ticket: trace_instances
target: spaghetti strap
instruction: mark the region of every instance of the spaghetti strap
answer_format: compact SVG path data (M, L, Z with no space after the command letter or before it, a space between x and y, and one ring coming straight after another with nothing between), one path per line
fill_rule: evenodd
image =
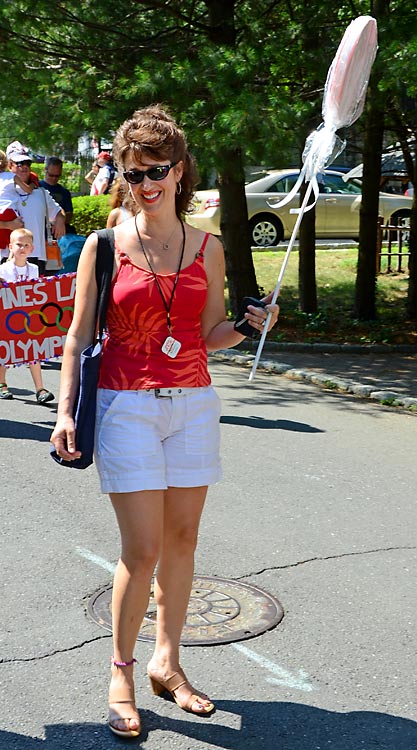
M205 233L205 237L204 238L201 246L199 251L197 255L203 258L206 245L210 236L210 233Z

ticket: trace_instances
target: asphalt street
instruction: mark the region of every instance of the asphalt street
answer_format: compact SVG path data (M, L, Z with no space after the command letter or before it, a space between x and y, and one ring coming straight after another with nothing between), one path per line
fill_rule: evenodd
M146 679L146 664L152 652L152 642L137 642L136 695L144 729L139 741L126 742L111 735L105 724L111 645L110 632L91 620L87 610L93 593L109 584L118 555L118 535L108 499L100 494L94 466L83 472L56 466L49 456L49 438L55 419L54 408L36 405L29 373L25 367L9 371L8 382L16 399L0 403L1 540L0 559L2 570L0 652L0 750L79 750L139 747L149 750L360 750L413 750L417 747L415 626L417 613L415 590L417 560L415 506L417 431L417 414L272 373L258 372L254 384L248 384L248 367L212 358L210 369L223 404L221 423L224 479L211 489L202 521L195 573L252 585L278 599L285 612L279 625L253 638L210 646L184 646L181 663L195 686L207 691L218 707L216 713L206 720L183 712L173 703L153 696ZM45 386L58 393L59 363L44 365Z

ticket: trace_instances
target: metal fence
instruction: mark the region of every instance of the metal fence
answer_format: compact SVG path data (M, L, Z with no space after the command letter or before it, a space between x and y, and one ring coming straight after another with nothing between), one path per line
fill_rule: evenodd
M383 225L383 217L379 217L378 222L377 266L376 268L377 274L394 272L401 273L407 271L410 253L408 248L409 236L409 219L399 219L398 225ZM386 264L383 269L382 258L386 258Z

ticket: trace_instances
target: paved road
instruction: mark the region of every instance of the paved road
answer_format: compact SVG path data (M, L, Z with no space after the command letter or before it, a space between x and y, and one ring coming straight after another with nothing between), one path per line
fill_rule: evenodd
M118 556L118 538L107 499L100 495L94 468L81 473L55 466L48 456L48 439L54 420L53 410L35 405L27 369L12 370L8 378L17 398L1 404L1 533L0 560L2 568L0 680L1 707L0 750L79 750L141 747L150 750L328 750L413 750L417 747L415 622L416 618L415 575L417 561L415 507L417 418L414 414L279 376L259 373L254 385L248 385L246 369L213 359L210 370L223 401L222 431L225 481L212 488L203 518L196 562L196 573L233 579L259 587L279 599L286 613L279 626L253 639L210 647L184 647L183 663L196 685L206 688L219 707L215 715L205 721L182 712L173 704L151 696L144 669L153 647L149 642L137 644L137 697L145 729L140 742L127 743L112 737L105 726L110 634L87 618L86 606L91 594L111 581L111 570ZM59 372L57 363L45 366L45 384L56 390Z

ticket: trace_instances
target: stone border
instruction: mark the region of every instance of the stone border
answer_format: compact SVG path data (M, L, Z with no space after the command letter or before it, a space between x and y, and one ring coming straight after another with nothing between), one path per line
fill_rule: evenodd
M266 339L263 349L264 352L275 352L288 351L299 352L322 353L375 354L385 354L394 353L417 355L417 346L410 344L358 344L319 342L310 343L292 342L279 342L271 341ZM245 340L234 349L248 351L248 346L253 345L255 352L257 348L258 341L253 342Z
M417 412L417 398L408 397L390 390L378 390L373 386L365 385L349 379L342 379L329 373L325 373L307 369L294 368L290 365L283 362L277 362L270 360L261 360L258 365L258 369L264 372L281 375L296 380L307 381L326 389L351 394L363 398L367 398L386 406L402 407ZM254 355L248 355L232 349L226 349L210 353L208 358L229 362L246 367L251 367L254 360Z

